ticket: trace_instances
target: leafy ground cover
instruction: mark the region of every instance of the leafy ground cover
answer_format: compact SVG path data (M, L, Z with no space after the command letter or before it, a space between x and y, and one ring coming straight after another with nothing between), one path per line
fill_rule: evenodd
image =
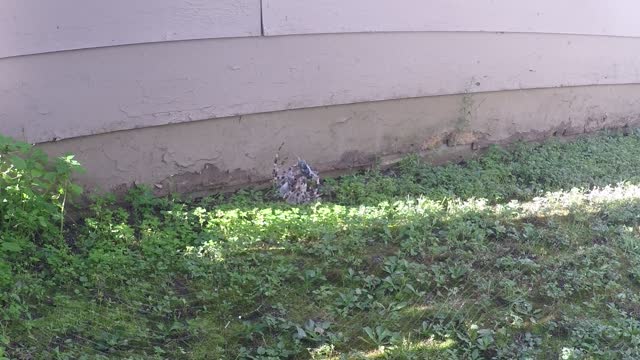
M482 156L461 164L433 167L411 156L389 171L374 170L326 181L322 203L295 206L274 200L269 192L246 190L229 197L217 196L196 200L154 198L144 187L131 190L123 207L108 197L94 199L88 216L74 223L61 223L66 195L79 192L68 176L79 165L69 156L52 165L40 152L4 138L0 146L0 357L14 359L530 359L640 359L640 135L603 135L567 143L521 144L508 151L495 147Z

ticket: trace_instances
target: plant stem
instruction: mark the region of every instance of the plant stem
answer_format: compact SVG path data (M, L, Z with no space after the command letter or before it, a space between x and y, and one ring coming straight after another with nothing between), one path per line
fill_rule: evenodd
M60 235L62 236L64 224L64 214L66 201L68 182L68 180L65 180L65 185L63 191L63 198L61 206L61 210L60 227Z

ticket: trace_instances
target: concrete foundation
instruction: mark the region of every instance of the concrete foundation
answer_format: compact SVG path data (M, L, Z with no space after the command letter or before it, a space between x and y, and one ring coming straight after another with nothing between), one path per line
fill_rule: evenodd
M418 152L431 161L437 162L471 153L492 144L503 144L521 140L539 140L554 136L570 136L604 129L640 125L640 85L604 85L450 95L361 103L246 115L121 131L39 144L41 148L53 155L73 152L88 171L76 179L91 192L108 190L123 191L134 183L151 185L158 195L176 191L183 193L215 191L269 180L276 151L283 144L280 156L294 161L298 157L303 158L323 173L370 165L376 162L389 163L409 153Z

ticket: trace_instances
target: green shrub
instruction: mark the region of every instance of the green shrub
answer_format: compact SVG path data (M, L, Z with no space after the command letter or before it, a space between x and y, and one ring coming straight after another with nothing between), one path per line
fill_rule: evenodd
M18 304L22 301L15 283L17 276L38 276L32 269L38 269L43 273L54 263L64 258L67 251L63 238L65 208L70 196L81 194L82 189L71 182L71 173L83 169L72 155L63 156L51 161L43 151L23 142L19 142L0 135L0 301L3 319L19 317L22 312Z

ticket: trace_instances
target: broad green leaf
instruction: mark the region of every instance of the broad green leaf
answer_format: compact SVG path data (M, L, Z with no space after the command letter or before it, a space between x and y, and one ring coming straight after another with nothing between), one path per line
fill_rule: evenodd
M22 248L20 245L20 244L13 242L3 242L1 246L4 251L11 252L19 252L23 249Z
M16 169L21 170L23 170L27 168L27 164L25 160L19 157L19 156L14 155L10 157L10 161Z

